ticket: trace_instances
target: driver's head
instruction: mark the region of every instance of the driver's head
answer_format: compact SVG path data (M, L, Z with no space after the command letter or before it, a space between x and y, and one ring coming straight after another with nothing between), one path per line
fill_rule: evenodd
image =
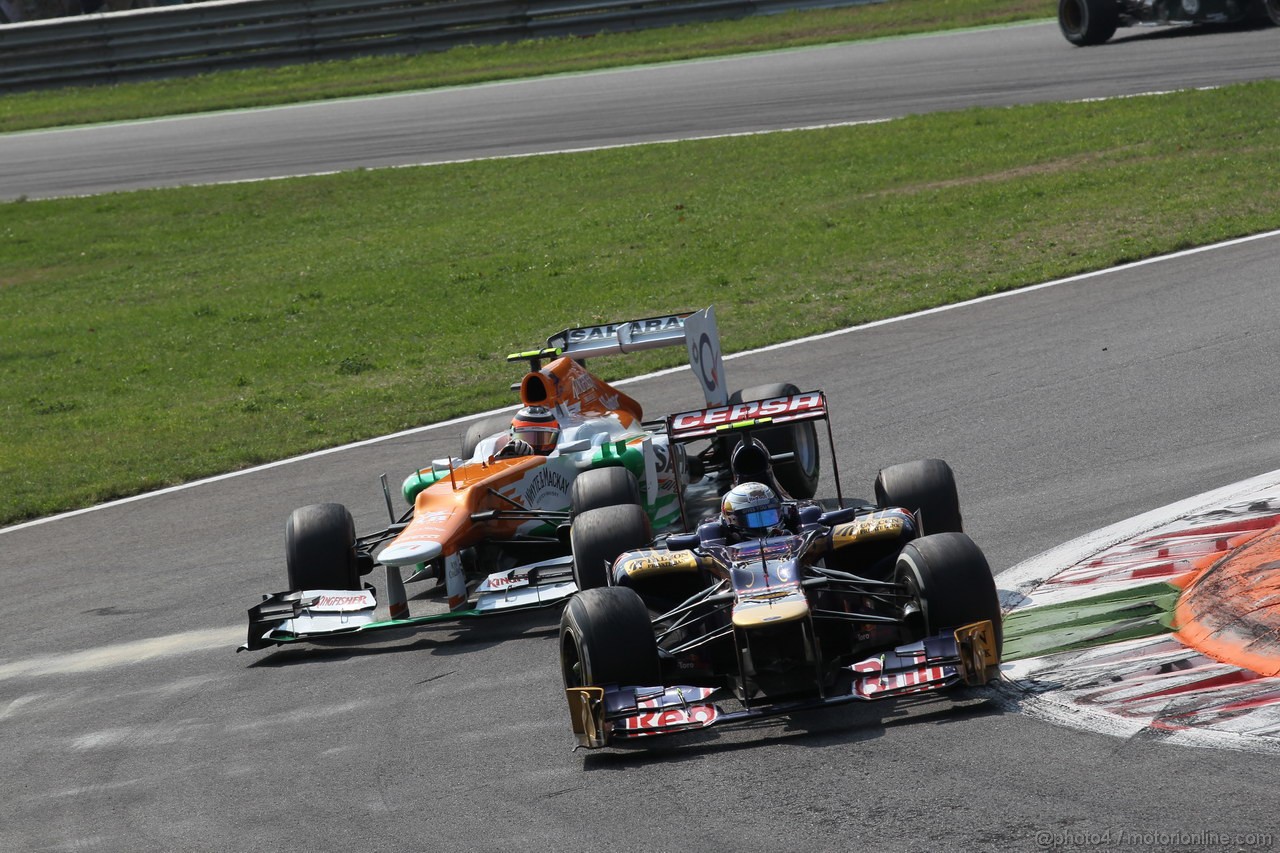
M746 482L733 487L724 497L722 503L722 521L730 529L742 535L768 535L769 531L781 524L781 500L775 492L764 484L753 482Z
M560 432L559 424L551 410L541 406L530 406L519 409L513 418L510 431L512 439L524 441L538 454L547 455L556 447Z

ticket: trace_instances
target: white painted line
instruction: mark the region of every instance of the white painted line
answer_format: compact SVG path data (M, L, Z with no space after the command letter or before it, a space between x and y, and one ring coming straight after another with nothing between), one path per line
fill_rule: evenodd
M1009 298L1049 288L1087 280L1110 274L1266 239L1280 237L1279 229L1133 262L1116 267L1090 272L916 312L724 356L727 361L806 344L852 333L891 325L1001 299ZM475 419L515 409L517 405L513 405L419 427L224 474L26 522L0 529L0 535L104 509L189 489L328 455L439 429L453 427ZM689 369L687 364L610 383L616 386L628 385L669 375ZM1000 575L1002 579L1010 574L1011 570Z

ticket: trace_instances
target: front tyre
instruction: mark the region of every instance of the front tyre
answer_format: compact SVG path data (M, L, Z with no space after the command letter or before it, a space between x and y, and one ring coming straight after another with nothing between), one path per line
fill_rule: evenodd
M962 532L962 520L957 489L953 472L945 461L938 459L925 459L890 466L880 471L874 485L877 503L881 507L901 507L919 515L923 533Z
M1003 632L999 599L993 576L984 554L965 533L949 532L922 537L907 544L900 553L895 569L895 578L916 602L923 623L921 637L934 635L942 631L989 619L994 627L997 653L1001 649Z
M1076 46L1089 46L1103 44L1114 35L1119 23L1118 5L1116 0L1059 0L1058 13L1059 26L1065 38Z
M638 594L623 586L587 590L574 595L561 615L560 644L562 676L566 688L615 684L625 686L658 686L661 682L661 670L655 636L648 611Z
M355 550L354 518L343 504L328 503L297 508L290 516L286 525L286 561L290 590L324 589L361 590Z
M592 509L579 515L573 520L570 532L570 539L574 580L580 591L608 586L610 566L622 553L647 546L652 540L650 520L642 507L632 504L625 504Z

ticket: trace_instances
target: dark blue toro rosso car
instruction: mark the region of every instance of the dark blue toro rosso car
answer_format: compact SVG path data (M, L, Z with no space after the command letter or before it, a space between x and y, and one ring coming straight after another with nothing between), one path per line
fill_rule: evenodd
M1059 0L1058 19L1061 31L1068 41L1078 46L1098 45L1108 41L1119 27L1237 23L1252 21L1280 24L1280 0Z
M737 442L731 461L736 484L723 499L722 512L688 528L694 531L652 539L637 508L619 505L583 513L570 530L578 589L562 614L559 650L573 731L586 748L839 704L936 692L963 685L981 685L998 676L1002 635L1000 607L993 576L981 550L963 531L954 477L947 463L931 458L882 469L875 485L876 500L829 504L791 498L772 476L773 455L749 431L803 419L826 419L825 396L812 391L803 405L744 420L713 410L670 417L667 430L673 443L706 438Z

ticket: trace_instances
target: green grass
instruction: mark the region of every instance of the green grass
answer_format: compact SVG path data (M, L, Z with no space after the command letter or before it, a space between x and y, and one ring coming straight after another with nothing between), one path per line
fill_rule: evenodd
M138 118L403 91L512 78L783 48L1053 17L1056 7L1051 0L892 0L888 3L838 9L809 11L631 33L540 40L492 47L465 47L439 53L382 57L221 73L112 86L78 87L0 96L0 132L43 127Z
M0 205L0 519L10 522L510 403L507 385L519 375L502 357L569 325L716 305L725 349L735 351L1280 226L1280 125L1273 121L1280 83L1268 83L1099 103L966 110L872 125L520 159ZM609 378L677 363L681 354L668 350L594 363Z

